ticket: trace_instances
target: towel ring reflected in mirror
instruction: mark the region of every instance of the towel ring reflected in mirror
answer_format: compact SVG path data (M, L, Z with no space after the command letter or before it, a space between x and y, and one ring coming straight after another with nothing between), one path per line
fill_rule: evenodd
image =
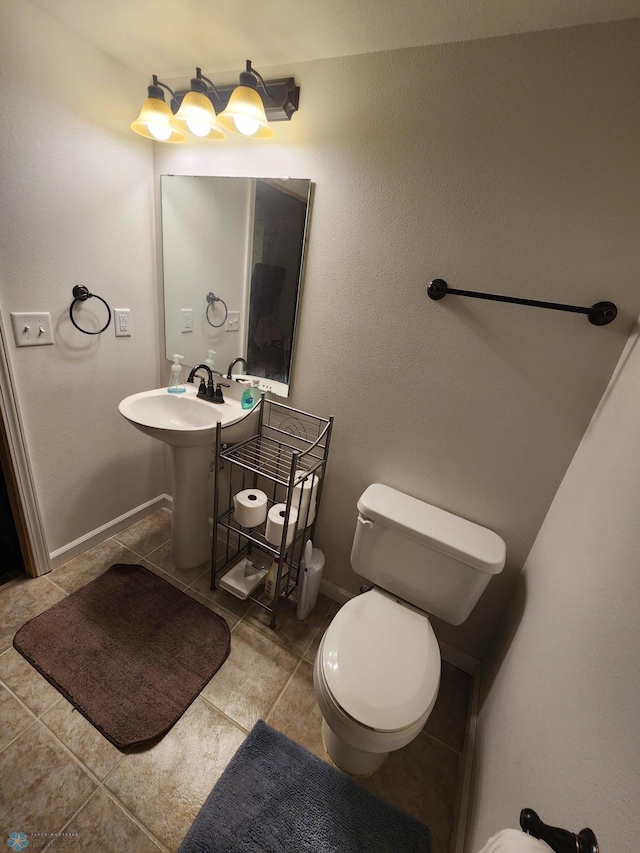
M77 285L73 287L72 293L74 297L69 309L69 315L71 322L76 329L84 334L91 335L96 335L100 334L106 330L110 324L112 315L111 310L107 302L101 297L91 293L84 285ZM77 302L85 302L90 298L95 298L102 302L106 307L108 316L106 324L97 331L91 331L81 328L75 320L73 314L73 309Z
M207 301L206 317L208 324L214 328L221 328L226 322L228 315L228 309L226 304L222 298L214 296L213 292L209 292L206 297ZM224 317L221 323L217 324L213 323L209 315L209 309L217 303L221 303L224 308Z

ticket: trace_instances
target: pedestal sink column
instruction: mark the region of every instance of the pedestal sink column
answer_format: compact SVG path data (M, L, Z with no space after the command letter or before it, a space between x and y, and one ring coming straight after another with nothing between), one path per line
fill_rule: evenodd
M209 494L209 470L212 454L212 445L207 444L191 446L171 446L171 452L173 476L173 498L171 560L177 569L190 569L207 562L211 555L211 540L209 530L208 502Z
M239 441L251 434L251 417L242 408L239 400L227 399L222 405L199 399L195 387L191 384L184 394L170 394L163 388L131 395L120 402L118 411L139 431L169 445L171 449L174 488L173 501L171 559L177 569L190 569L202 565L210 559L211 540L208 509L209 497L210 467L218 423L224 428L226 441Z

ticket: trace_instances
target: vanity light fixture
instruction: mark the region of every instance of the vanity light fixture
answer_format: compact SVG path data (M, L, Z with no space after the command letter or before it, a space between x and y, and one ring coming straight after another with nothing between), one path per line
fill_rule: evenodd
M216 88L212 81L202 75L200 68L196 68L196 77L190 80L191 89L183 97L177 113L171 119L171 125L181 132L187 130L199 138L214 140L221 140L227 138L219 123L211 100L207 95L207 83L211 86L213 92L219 98Z
M268 123L263 102L257 90L259 79L266 95L272 101L273 96L267 87L263 78L256 70L252 68L251 61L246 60L246 70L240 73L238 86L233 90L226 109L219 116L220 123L225 129L247 136L260 139L273 138L274 132Z
M148 88L148 96L141 109L139 116L130 126L133 131L152 140L165 142L178 143L186 141L186 137L183 132L172 125L173 114L169 105L165 102L163 88L170 92L175 100L175 93L166 85L158 81L157 75L152 76L153 83Z
M289 120L298 108L300 88L292 77L265 81L247 59L246 68L240 75L239 85L231 84L216 86L196 67L196 76L190 80L190 90L175 92L153 74L153 83L148 89L148 96L137 119L131 125L132 130L155 141L184 142L190 134L203 139L220 140L225 138L224 129L256 139L271 139L274 135L271 122ZM171 94L170 105L166 103L163 88Z

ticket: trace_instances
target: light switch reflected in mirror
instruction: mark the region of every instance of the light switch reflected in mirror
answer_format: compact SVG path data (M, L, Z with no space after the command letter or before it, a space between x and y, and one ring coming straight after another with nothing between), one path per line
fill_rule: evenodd
M302 278L305 243L308 228L311 182L306 179L250 178L166 175L161 177L162 228L166 359L180 351L189 367L205 361L209 349L216 351L215 368L225 374L230 363L240 356L248 362L246 371L240 362L233 371L265 379L274 393L287 397L292 373L293 355ZM216 301L207 300L207 294L213 293Z

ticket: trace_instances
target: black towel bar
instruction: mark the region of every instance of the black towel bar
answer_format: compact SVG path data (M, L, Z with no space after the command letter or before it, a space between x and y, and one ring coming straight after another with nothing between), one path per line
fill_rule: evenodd
M452 288L442 279L435 279L428 284L427 293L430 299L438 301L448 294L464 296L493 301L497 301L576 313L580 313L588 315L589 322L598 326L603 326L612 322L617 317L617 307L614 303L607 301L601 301L590 307L583 307L551 302L483 293Z
M520 825L522 830L543 841L556 853L599 853L598 843L595 835L591 829L586 828L575 834L563 829L547 825L540 819L536 812L531 809L526 808L521 811L520 818Z

